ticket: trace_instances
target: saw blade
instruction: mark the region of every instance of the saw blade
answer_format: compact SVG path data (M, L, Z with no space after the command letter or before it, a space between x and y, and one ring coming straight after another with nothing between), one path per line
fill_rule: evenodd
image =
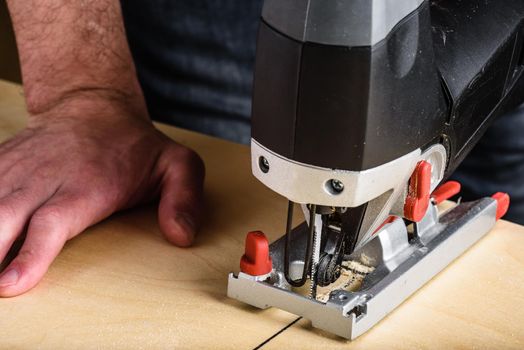
M321 240L322 228L323 225L321 215L317 214L316 216L313 241L313 251L311 260L310 281L310 299L316 298L316 291L317 287L316 278L317 271L320 259Z

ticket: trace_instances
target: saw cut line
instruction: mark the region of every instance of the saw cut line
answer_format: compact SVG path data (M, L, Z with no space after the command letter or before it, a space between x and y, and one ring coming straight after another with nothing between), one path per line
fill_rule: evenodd
M260 349L268 343L273 339L295 324L303 318L301 317L299 317L290 323L273 335L264 341L252 350L256 350Z

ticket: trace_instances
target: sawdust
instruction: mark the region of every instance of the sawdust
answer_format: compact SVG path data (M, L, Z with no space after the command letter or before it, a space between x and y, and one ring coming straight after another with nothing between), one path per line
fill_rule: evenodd
M318 287L317 292L317 300L323 302L328 302L330 293L334 290L358 291L359 290L366 275L372 272L374 268L363 264L357 261L352 260L350 261L346 261L342 263L342 267L341 276L335 282L328 286L324 287Z

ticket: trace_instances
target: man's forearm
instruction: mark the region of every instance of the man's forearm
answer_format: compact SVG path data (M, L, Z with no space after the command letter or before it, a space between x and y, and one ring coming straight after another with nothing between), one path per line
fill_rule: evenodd
M41 114L71 99L86 99L98 98L123 100L132 108L144 109L143 98L136 77L135 69L127 43L119 0L7 0L15 30L22 70L25 93L29 111L33 114Z

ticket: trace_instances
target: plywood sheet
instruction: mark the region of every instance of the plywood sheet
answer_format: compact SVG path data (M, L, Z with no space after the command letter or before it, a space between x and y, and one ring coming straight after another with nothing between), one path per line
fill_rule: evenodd
M270 339L262 348L273 349L363 348L368 349L514 348L524 348L524 227L501 221L492 232L368 333L354 342L349 342L312 328L307 320L300 320L282 332L283 328L295 320L296 316L277 310L260 311L225 297L228 271L237 270L246 231L262 229L274 240L284 228L286 201L264 187L249 174L249 148L167 126L158 126L169 136L196 149L203 157L207 167L206 192L207 220L194 248L182 249L171 246L161 237L156 221L155 206L148 206L115 215L68 243L40 285L25 295L10 299L0 299L0 348L18 349L31 348L55 349L68 348L178 348L251 349ZM25 111L19 86L0 82L0 139L5 139L24 126Z
M182 143L190 145L202 155L207 166L206 192L207 220L194 248L184 249L174 247L162 238L156 220L156 208L151 205L115 215L69 242L41 283L27 294L9 299L0 299L0 348L149 348L253 348L272 335L293 319L292 315L276 310L260 311L229 299L225 296L228 272L237 270L246 232L253 229L262 229L274 238L284 229L287 202L265 188L250 175L249 148L170 127L160 126L167 134ZM6 139L25 125L25 111L20 88L12 84L0 83L0 139Z

